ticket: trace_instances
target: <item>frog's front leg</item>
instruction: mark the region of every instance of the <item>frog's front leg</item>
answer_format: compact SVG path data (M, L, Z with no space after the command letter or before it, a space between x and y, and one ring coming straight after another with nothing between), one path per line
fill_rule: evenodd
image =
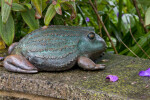
M9 71L15 72L28 73L37 73L38 71L36 67L32 64L24 57L20 55L9 55L11 56L7 56L4 61L3 64L5 68Z
M16 43L11 44L8 49L8 54L12 54L11 53L18 44L18 42L14 42Z
M105 65L103 64L96 64L90 59L86 57L85 57L82 56L78 58L78 63L79 67L80 67L86 70L93 70L104 69L105 67Z

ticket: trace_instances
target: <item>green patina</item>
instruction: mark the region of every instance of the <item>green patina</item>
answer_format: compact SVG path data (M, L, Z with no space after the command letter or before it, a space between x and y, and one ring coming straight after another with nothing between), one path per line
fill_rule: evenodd
M15 72L30 73L35 73L39 71L62 71L67 70L71 68L77 63L78 63L80 67L82 67L85 69L91 70L103 68L106 66L100 65L90 65L94 67L89 67L84 64L79 64L81 62L83 62L79 58L84 56L84 59L90 58L91 59L99 57L106 49L106 44L104 40L98 35L94 32L94 28L92 27L69 26L55 25L45 28L41 28L34 31L22 38L18 43L14 44L12 44L9 48L10 55L4 61L4 66L7 70ZM24 59L22 64L18 65L18 63L20 63L23 61L20 59ZM15 63L12 61L16 61ZM17 59L18 61L14 60Z

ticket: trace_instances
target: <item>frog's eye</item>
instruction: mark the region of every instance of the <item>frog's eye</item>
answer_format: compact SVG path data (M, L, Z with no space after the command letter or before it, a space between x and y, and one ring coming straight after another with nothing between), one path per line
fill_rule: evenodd
M95 34L92 32L91 32L86 36L91 40L93 40L95 38Z

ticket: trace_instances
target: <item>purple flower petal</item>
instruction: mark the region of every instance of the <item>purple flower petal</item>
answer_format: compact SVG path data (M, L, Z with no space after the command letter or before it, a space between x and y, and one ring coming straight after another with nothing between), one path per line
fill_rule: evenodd
M90 20L87 16L86 18L86 22L89 22Z
M117 14L117 17L119 17L119 11ZM125 14L120 15L123 16Z
M146 69L148 70L142 71L139 72L139 76L146 76L150 77L150 68Z
M115 75L109 75L105 78L108 79L113 82L116 82L118 79L119 78Z
M117 17L119 17L119 11L117 14Z
M4 60L4 57L0 57L0 61Z

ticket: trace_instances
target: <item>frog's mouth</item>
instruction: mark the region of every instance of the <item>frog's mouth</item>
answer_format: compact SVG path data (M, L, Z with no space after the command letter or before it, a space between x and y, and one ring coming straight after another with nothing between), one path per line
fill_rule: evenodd
M95 60L101 57L104 53L107 47L105 48L100 51L95 52L91 53L88 54L88 57L93 60Z

